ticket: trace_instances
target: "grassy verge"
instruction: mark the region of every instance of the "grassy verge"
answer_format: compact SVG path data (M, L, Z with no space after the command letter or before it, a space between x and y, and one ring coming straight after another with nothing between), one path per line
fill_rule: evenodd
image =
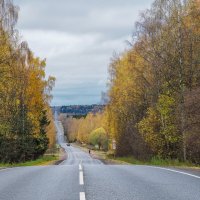
M192 164L193 163L186 162L182 162L178 160L163 159L155 158L150 159L152 160L146 161L140 161L131 156L123 157L118 157L114 158L109 156L110 159L112 159L120 161L131 164L144 165L148 165L161 166L184 167L200 168L200 166Z
M178 160L164 159L157 158L155 157L148 161L141 161L136 159L132 156L119 157L115 157L112 155L108 155L110 154L103 151L96 150L92 150L92 156L95 158L99 159L108 164L125 164L144 165L160 166L165 167L175 167L186 168L199 169L200 171L200 165L194 165L193 163L187 162L182 162ZM76 144L76 146L78 146L83 150L87 152L88 150L86 146L83 146L79 144Z
M200 165L194 165L193 163L187 162L182 162L178 160L163 159L157 158L155 157L148 161L141 161L136 159L132 156L118 157L114 157L112 152L108 152L96 150L92 150L91 152L91 156L94 158L102 160L105 164L119 164L146 165L158 166L165 167L173 167L182 168L195 169L200 170ZM83 151L88 152L88 149L86 145L82 145L78 143L74 144L73 145L82 149Z
M5 167L12 167L27 166L37 166L46 165L50 165L59 160L59 156L55 155L45 155L37 159L32 161L28 161L23 163L10 164L6 164L0 163L0 167L4 168Z

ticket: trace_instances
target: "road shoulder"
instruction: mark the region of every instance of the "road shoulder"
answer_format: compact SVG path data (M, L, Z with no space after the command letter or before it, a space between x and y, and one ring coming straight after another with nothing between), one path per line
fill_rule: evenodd
M103 162L104 164L109 165L143 165L155 167L166 168L179 171L186 173L189 173L198 176L200 176L200 167L181 166L159 165L153 165L145 163L144 164L140 163L141 164L135 163L131 163L120 160L114 159L110 159L106 154L106 152L92 150L91 153L91 157L95 159L97 159ZM86 152L88 152L88 148L84 146L84 147L78 144L73 144L73 146L74 146L81 149Z
M60 153L59 160L55 161L53 164L53 165L57 165L61 164L65 159L66 161L68 157L67 153L64 148L61 147L60 149Z

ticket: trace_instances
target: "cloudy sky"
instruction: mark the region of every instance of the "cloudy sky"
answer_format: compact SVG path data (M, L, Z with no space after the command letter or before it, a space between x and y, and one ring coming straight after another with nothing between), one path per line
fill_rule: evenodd
M28 41L30 47L34 52L36 56L47 59L47 66L46 70L47 74L55 76L57 80L53 93L54 97L51 105L87 104L99 103L100 99L101 91L106 91L106 84L108 76L107 68L114 51L121 52L127 47L125 41L130 39L131 35L134 30L134 24L137 19L140 12L145 9L150 7L153 0L56 0L14 0L14 3L20 7L19 20L17 27L22 35L22 39Z

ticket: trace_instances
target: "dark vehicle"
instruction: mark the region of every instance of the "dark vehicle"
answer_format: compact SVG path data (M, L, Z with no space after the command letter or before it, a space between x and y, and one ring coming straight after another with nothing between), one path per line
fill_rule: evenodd
M67 146L70 146L70 143L67 143Z

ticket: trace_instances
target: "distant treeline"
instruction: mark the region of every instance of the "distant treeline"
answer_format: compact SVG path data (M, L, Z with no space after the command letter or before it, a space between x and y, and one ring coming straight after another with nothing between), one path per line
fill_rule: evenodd
M63 106L60 108L60 112L62 113L66 113L69 116L85 116L89 113L95 113L93 114L100 112L102 112L105 106L103 105L98 105L94 104L96 105L77 105Z
M18 17L18 8L13 4L11 0L1 0L0 3L0 162L7 162L11 163L16 162L20 162L37 158L47 150L49 144L51 147L55 141L55 130L53 122L51 121L52 117L51 111L49 107L49 102L51 98L51 91L55 81L54 77L45 78L45 60L35 57L33 53L29 48L27 43L20 41L18 32L15 28Z

